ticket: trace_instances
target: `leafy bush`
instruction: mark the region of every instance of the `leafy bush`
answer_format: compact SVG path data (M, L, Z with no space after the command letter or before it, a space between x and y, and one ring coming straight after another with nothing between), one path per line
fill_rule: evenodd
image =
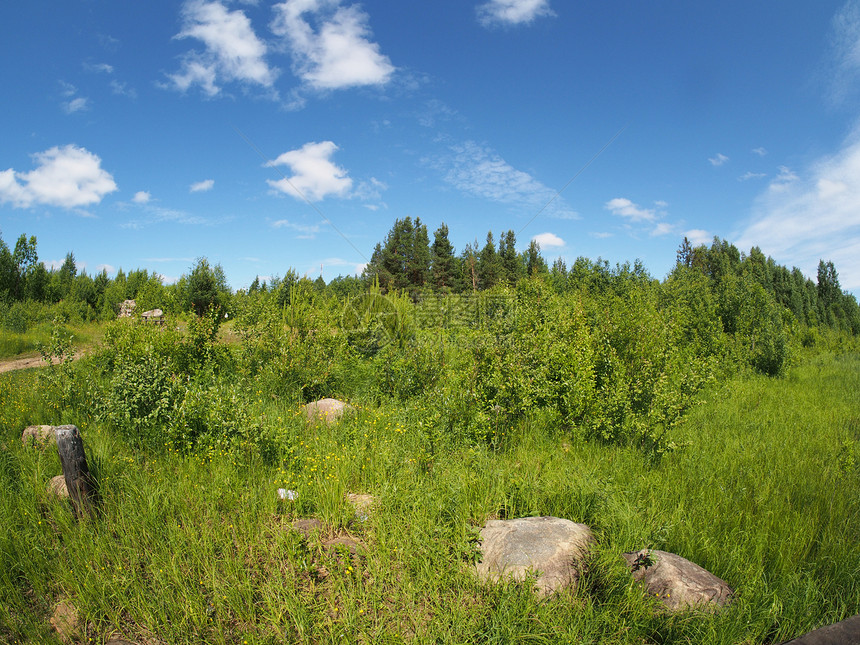
M147 353L136 358L119 364L110 383L108 413L111 423L120 434L133 445L157 449L164 447L166 440L166 430L169 426L180 391L175 378L170 372L168 363L152 353Z

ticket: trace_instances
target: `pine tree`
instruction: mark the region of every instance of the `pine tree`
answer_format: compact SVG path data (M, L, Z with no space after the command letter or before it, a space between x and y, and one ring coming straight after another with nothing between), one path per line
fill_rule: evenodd
M516 250L516 237L513 230L508 230L504 235L500 237L499 246L499 253L502 270L503 278L509 285L515 285L519 279L523 276L522 265L520 258Z
M434 241L431 249L431 284L435 290L444 292L457 291L456 260L454 249L448 238L449 230L446 224L442 223L434 233Z
M488 231L486 243L479 254L477 263L478 285L480 289L484 290L489 289L498 284L502 276L502 271L501 262L496 250L492 231Z
M545 274L548 270L547 264L540 253L540 244L534 240L531 240L528 248L525 252L525 262L527 275L531 277L538 274Z

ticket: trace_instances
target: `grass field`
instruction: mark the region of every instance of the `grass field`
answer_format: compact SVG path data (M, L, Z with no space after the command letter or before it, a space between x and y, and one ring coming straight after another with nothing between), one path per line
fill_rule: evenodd
M860 612L860 363L858 355L822 355L801 360L781 379L744 375L708 391L671 439L681 447L656 461L635 448L576 441L557 430L552 416L537 414L510 428L498 449L434 439L424 429L423 398L377 406L358 401L359 412L333 427L307 426L295 406L258 392L246 412L258 432L277 438L278 453L264 458L250 448L212 446L189 453L134 451L100 420L98 400L69 410L45 399L47 379L35 371L0 376L0 642L59 642L48 621L61 598L74 604L81 623L80 643L100 643L115 634L143 643L514 643L775 643ZM579 589L542 601L523 584L479 585L472 574L477 530L487 518L552 515L591 525L599 539ZM632 581L619 554L648 546L680 554L723 578L736 590L733 603L717 614L663 615ZM47 480L61 472L56 450L22 446L19 437L26 424L78 424L103 495L102 517L75 523L68 505L47 493ZM378 500L366 520L357 519L345 493L370 493ZM325 525L308 539L289 527L297 517L318 517ZM322 546L325 540L349 535L362 545L356 553ZM277 488L296 490L296 501L279 501Z

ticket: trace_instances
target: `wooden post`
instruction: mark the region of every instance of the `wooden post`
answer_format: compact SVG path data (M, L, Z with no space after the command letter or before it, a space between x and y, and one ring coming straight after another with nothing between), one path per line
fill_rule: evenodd
M80 517L85 509L90 516L94 516L98 500L97 482L88 469L83 442L77 427L73 425L62 425L55 428L57 447L67 488L74 507L76 517Z

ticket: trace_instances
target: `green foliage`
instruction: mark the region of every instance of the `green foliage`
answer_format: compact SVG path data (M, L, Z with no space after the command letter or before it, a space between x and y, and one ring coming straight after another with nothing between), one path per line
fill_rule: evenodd
M110 381L108 396L108 413L111 424L122 437L132 445L156 450L164 446L170 437L168 433L174 408L180 395L180 391L175 377L170 371L168 363L151 352L138 356L133 360L126 360L119 365Z

